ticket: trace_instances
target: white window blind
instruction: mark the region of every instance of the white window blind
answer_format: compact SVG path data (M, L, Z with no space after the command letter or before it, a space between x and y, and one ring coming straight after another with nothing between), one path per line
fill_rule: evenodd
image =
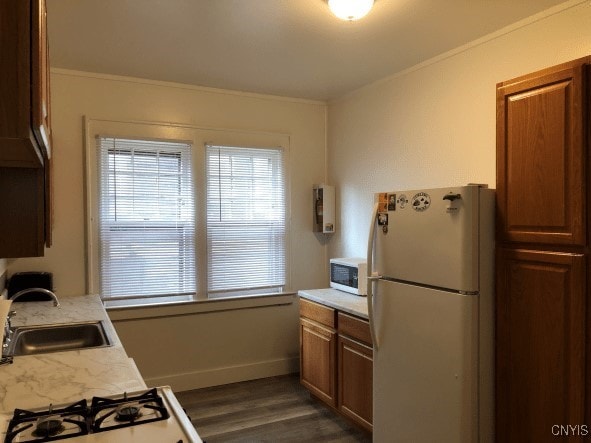
M191 176L191 146L185 143L97 137L99 180L99 285L103 299L114 299L124 297L162 296L194 293L196 285L195 258L195 234L193 186Z
M208 294L209 298L279 292L283 290L286 280L286 235L285 174L283 149L229 147L207 145L206 150L207 186Z

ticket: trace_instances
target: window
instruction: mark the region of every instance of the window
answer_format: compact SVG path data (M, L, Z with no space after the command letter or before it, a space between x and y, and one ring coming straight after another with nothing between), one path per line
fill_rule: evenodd
M86 118L86 124L87 280L87 292L100 295L108 308L127 308L167 304L171 305L223 299L223 303L205 303L187 308L198 312L282 303L287 299L278 296L289 292L289 135L275 133L203 128L187 125L116 121Z
M191 172L191 146L186 143L104 137L97 137L99 228L98 232L99 252L99 290L105 300L129 297L165 296L195 293L196 283L195 260L195 217L193 187Z
M285 174L283 149L233 147L207 145L206 149L207 201L207 246L208 280L207 289L209 298L279 292L283 291L286 281L286 233Z

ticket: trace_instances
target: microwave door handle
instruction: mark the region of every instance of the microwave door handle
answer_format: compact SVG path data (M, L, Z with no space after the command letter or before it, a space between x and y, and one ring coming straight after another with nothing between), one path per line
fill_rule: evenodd
M368 314L370 330L374 350L378 350L378 342L375 327L375 322L373 304L373 300L374 288L377 288L377 281L381 277L373 272L373 260L378 210L379 206L377 202L373 208L368 239L367 258L367 296Z

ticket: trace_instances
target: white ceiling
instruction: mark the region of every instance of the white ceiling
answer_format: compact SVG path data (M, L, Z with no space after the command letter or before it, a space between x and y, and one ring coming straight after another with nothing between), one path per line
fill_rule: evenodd
M371 13L359 22L344 22L330 14L325 0L47 0L51 65L55 67L184 83L211 87L321 100L333 99L369 83L400 71L558 4L565 0L377 0Z

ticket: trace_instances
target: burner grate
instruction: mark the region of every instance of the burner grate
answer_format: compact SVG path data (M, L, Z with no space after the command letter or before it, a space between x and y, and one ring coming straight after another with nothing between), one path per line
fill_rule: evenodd
M58 409L53 409L51 404L47 410L39 411L31 411L20 409L15 409L14 414L9 422L4 443L30 443L51 442L79 436L154 422L168 419L170 415L156 387L147 391L130 395L126 393L118 397L105 398L101 397L94 397L89 406L87 400L81 400L71 405Z
M49 442L68 438L81 435L85 435L89 433L89 428L87 423L89 410L86 400L82 400L64 408L54 409L50 405L48 410L42 411L31 411L20 409L15 409L14 414L9 423L5 439L5 443L12 443L18 435L20 442Z
M109 398L93 397L91 406L92 432L96 433L141 424L165 420L169 418L169 414L160 395L158 393L156 387L143 393L132 396L125 394L119 398ZM122 410L132 410L136 411L133 414L129 413L123 415Z

